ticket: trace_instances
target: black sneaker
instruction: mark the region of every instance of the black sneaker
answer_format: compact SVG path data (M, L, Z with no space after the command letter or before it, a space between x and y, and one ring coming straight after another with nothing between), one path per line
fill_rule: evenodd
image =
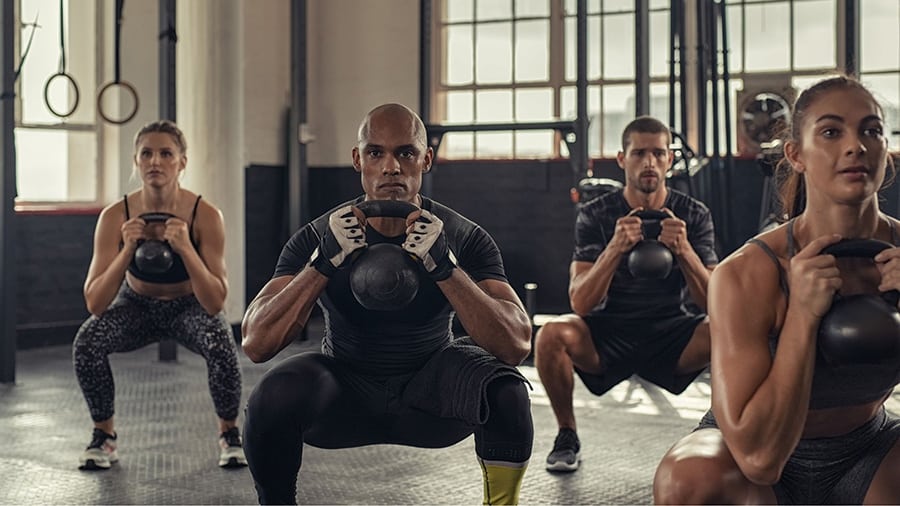
M109 434L98 428L94 428L91 441L82 455L79 460L79 469L86 470L102 470L109 469L113 463L118 461L116 440L118 436Z
M580 450L580 441L575 431L567 428L561 428L558 433L555 440L553 449L546 459L546 468L549 471L566 472L572 472L578 469L581 457Z
M247 461L242 446L242 441L238 427L233 427L220 435L219 439L220 453L218 465L222 468L247 466Z

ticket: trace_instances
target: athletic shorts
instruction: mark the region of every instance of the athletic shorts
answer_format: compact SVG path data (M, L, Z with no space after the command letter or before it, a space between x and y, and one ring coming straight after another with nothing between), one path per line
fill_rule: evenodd
M888 416L883 408L869 421L847 434L833 437L808 439L801 439L784 468L781 479L772 487L779 504L862 504L874 476L886 454L893 448L900 436L900 419ZM697 429L718 427L711 410L703 417Z
M635 374L675 394L680 394L703 370L680 375L676 373L677 363L692 337L697 326L705 319L705 315L682 314L655 320L641 320L616 317L599 314L583 318L589 328L594 345L599 356L603 371L600 375L574 369L589 390L596 395L602 395L615 386Z

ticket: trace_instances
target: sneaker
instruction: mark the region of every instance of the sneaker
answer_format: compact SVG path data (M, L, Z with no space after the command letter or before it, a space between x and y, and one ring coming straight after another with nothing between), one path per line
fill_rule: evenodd
M219 466L225 468L238 467L247 466L247 461L242 446L242 441L238 427L232 427L220 435L219 440L219 445L221 449L219 459Z
M555 440L553 449L546 459L546 469L549 471L568 472L572 472L578 469L581 457L580 450L580 442L576 433L574 430L564 428L559 430Z
M117 436L109 434L98 428L94 428L91 442L82 455L79 460L79 469L86 470L102 470L109 469L112 463L117 462L118 458L116 450L116 444Z

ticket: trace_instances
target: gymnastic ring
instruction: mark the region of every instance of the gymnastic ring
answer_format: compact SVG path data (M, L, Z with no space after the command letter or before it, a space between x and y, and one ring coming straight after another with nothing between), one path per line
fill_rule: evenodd
M66 118L72 115L79 104L80 98L80 92L77 84L73 77L67 73L63 72L58 72L50 77L46 82L44 88L44 102L49 111L56 116L62 118ZM74 103L69 111L65 113L59 112L51 105L49 98L49 87L54 80L60 77L65 79L70 83L74 93Z
M97 110L99 115L106 121L110 123L120 125L128 122L135 116L139 108L139 100L138 95L133 85L126 81L111 81L102 87L98 94L97 103ZM105 114L102 107L102 97L107 90L116 85L121 86L130 91L135 103L133 111L123 119L117 120L112 119Z

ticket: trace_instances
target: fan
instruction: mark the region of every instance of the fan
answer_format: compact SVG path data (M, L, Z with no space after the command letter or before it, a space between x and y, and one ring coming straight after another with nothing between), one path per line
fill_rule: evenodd
M760 152L762 144L770 142L775 139L789 123L791 110L788 99L782 95L771 91L765 91L746 95L739 105L740 111L738 122L741 134L741 144L738 150L744 155L754 155Z

